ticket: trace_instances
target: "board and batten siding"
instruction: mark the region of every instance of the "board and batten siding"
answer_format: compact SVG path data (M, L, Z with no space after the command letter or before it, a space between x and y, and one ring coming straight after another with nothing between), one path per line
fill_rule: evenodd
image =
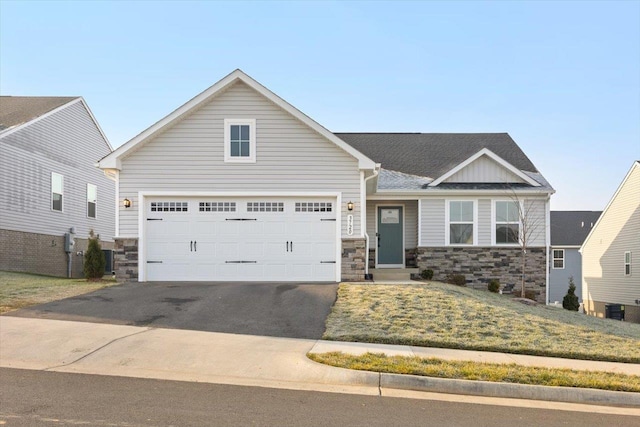
M493 246L493 220L494 200L509 200L500 195L494 199L466 197L438 198L421 198L421 237L419 246L436 247L446 246L445 237L445 230L447 226L445 204L447 200L474 200L477 205L477 213L478 242L475 246ZM533 225L529 238L528 247L546 247L546 199L523 199L523 205L528 213L528 222Z
M375 242L376 231L377 227L376 216L376 212L379 205L387 205L404 206L404 215L405 221L404 223L405 235L404 239L405 249L415 249L418 244L417 240L418 236L418 204L417 200L369 200L367 203L367 233L371 242Z
M126 209L120 206L120 236L138 236L138 211L141 207L137 199L139 191L214 192L329 192L342 194L342 236L346 237L347 214L354 214L354 237L361 236L360 217L360 174L357 160L255 91L242 82L238 82L169 129L165 131L122 160L122 169L119 175L120 199L128 198L134 202L132 208ZM224 163L224 119L243 119L256 119L256 163ZM355 205L353 212L347 212L345 204L352 200Z
M444 182L451 183L470 183L474 182L489 183L520 183L524 182L521 178L505 168L494 160L485 155L483 155L445 180Z
M74 103L40 120L30 124L0 139L0 229L59 236L75 226L77 238L87 238L91 228L105 241L112 241L115 233L115 183L106 177L102 171L94 166L96 162L109 153L110 149L81 101ZM64 176L63 195L63 212L51 211L51 172L59 173ZM87 183L97 185L97 218L87 218Z
M582 249L583 300L589 300L602 302L635 305L635 300L640 298L640 164L636 163L627 178L589 236ZM624 255L625 251L632 251L631 275L625 276L624 271Z

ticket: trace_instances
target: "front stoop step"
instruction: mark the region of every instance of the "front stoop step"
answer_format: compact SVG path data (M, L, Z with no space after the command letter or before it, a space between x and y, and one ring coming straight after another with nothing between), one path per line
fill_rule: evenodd
M419 268L404 268L378 269L370 268L369 273L373 275L373 282L390 281L406 281L410 280L411 274L419 274Z

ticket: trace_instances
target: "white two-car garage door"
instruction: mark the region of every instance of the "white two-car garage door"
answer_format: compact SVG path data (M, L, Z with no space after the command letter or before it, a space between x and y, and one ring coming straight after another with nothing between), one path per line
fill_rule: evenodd
M336 210L335 199L291 198L148 198L145 204L145 239L144 258L147 281L336 281Z

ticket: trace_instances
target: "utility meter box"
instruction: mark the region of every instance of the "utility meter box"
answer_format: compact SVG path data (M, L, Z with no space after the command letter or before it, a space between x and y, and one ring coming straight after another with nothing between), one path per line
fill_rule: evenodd
M66 253L70 253L74 251L75 241L75 234L71 233L65 233L64 238L64 248Z

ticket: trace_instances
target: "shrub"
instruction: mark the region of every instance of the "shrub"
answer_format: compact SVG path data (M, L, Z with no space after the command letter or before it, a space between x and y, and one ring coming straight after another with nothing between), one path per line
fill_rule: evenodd
M575 311L579 311L579 298L575 294L576 287L574 283L573 276L569 276L569 285L567 294L564 296L562 305L564 309Z
M427 280L431 280L433 277L434 273L432 269L424 269L426 270L422 270L421 275L420 273L421 278Z
M84 274L86 279L99 279L103 277L106 262L104 254L101 249L98 237L94 236L93 230L91 229L88 247L84 257Z
M447 282L458 286L466 286L466 279L464 275L460 274L449 274L447 277Z
M527 289L525 289L525 298L535 301L536 301L536 296L537 296L535 291Z
M488 284L488 290L491 292L495 293L499 293L500 288L500 284L498 280L494 279L492 279Z

